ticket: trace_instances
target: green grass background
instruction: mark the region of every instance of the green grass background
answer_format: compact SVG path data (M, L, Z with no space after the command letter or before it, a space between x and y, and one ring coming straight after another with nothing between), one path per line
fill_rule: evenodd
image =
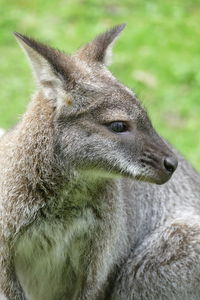
M0 95L0 127L10 128L17 122L24 111L34 89L34 83L26 60L23 54L12 35L13 30L29 35L60 49L70 53L82 44L88 41L97 34L119 23L128 22L127 26L114 48L114 62L111 68L112 72L124 83L133 89L146 106L158 132L166 138L189 159L196 168L200 170L200 86L200 0L156 0L152 1L142 0L105 1L95 0L31 0L0 0Z

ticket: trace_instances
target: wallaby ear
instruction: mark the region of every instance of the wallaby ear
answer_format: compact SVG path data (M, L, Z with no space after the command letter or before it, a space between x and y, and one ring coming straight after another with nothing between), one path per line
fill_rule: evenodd
M76 54L83 60L103 63L104 64L109 65L111 62L112 51L112 47L116 39L120 33L124 28L127 24L121 24L114 27L108 31L98 36L92 41L84 46L78 50Z
M63 66L63 61L65 62L68 56L57 50L47 46L41 43L23 35L15 32L14 34L18 42L22 48L25 52L30 62L37 82L40 87L44 90L46 98L50 99L54 99L56 96L57 90L62 84L62 78L64 77L65 80L67 80L68 75L66 71Z

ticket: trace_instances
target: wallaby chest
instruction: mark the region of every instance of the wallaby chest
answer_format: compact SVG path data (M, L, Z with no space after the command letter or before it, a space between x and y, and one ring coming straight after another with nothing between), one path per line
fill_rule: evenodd
M17 275L26 294L28 300L39 300L72 299L74 293L78 286L80 270L85 267L84 266L81 260L82 254L88 247L89 233L94 224L94 217L91 209L86 209L78 216L67 219L53 219L49 218L31 226L20 238L16 246L15 253L15 266Z

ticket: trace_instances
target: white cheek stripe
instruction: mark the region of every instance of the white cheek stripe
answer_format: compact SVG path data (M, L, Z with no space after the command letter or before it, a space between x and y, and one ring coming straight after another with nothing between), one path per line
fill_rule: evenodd
M128 173L129 173L135 177L136 176L140 175L140 170L141 168L135 163L136 164L132 164L122 157L120 157L118 161L119 164L121 169Z

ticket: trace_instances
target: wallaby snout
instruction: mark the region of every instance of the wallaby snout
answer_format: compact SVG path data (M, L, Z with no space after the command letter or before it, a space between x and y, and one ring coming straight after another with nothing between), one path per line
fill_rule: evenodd
M169 156L164 156L161 161L161 167L160 165L161 171L162 172L158 172L159 176L158 180L156 177L154 183L161 184L163 184L169 180L175 171L178 165L178 161L175 155L171 155Z
M166 170L171 174L173 174L173 173L176 169L178 165L178 159L177 161L176 157L172 156L167 156L169 157L164 158L163 163Z
M150 128L147 132L143 134L137 133L140 139L137 139L138 149L133 151L138 154L135 159L138 166L138 174L136 175L136 179L141 181L145 181L158 184L162 184L168 181L171 177L176 169L178 165L178 161L176 156L170 149L166 142L155 132L153 128Z
M161 144L159 144L161 153L163 152L163 153L160 164L163 172L163 175L160 174L160 182L161 184L164 183L169 180L175 171L178 165L178 160L176 156L169 148L169 147L163 139ZM159 138L160 140L160 137ZM159 150L158 151L159 153ZM159 185L159 182L158 183Z

